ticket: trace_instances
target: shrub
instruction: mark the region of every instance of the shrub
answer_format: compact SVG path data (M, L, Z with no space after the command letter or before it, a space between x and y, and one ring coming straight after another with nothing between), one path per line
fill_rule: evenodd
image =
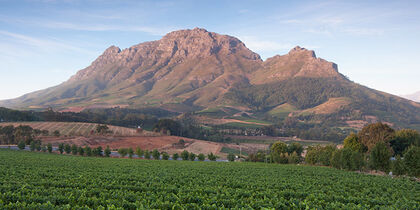
M399 155L397 155L395 160L393 161L392 162L392 169L393 175L398 175L396 176L404 175L406 172L405 166L403 161Z
M182 161L183 160L188 160L189 156L189 155L188 151L184 150L181 154Z
M151 154L150 151L146 150L145 150L144 154L144 158L149 159L151 158Z
M26 146L25 141L21 141L18 143L18 147L20 150L24 150Z
M86 151L82 148L84 147L79 146L78 149L78 153L80 156L84 156L85 152Z
M235 159L235 155L233 153L229 153L227 157L228 161L229 161L233 162Z
M128 153L128 152L127 148L119 148L118 151L119 155L124 158Z
M195 155L192 151L191 153L189 153L188 159L192 161L194 161L196 158L196 153Z
M71 152L71 146L69 144L65 144L64 147L64 151L67 153L65 154L70 154Z
M205 159L205 155L201 153L198 155L198 160L200 161L204 161Z
M168 160L169 158L170 157L168 153L164 152L162 152L162 159L164 160Z
M136 152L136 154L139 158L143 157L144 153L144 151L139 147L137 147L136 150L135 154Z
M152 155L155 160L159 160L160 158L160 152L156 149L155 148L152 152Z
M130 147L129 149L128 147L128 153L130 160L132 158L134 154L134 150Z
M372 149L370 155L370 165L372 169L388 172L390 168L390 159L392 155L392 154L390 150L387 146L385 142L378 142Z
M86 155L90 157L91 155L92 157L92 151L91 147L87 146L86 145L85 150Z
M53 149L52 144L50 143L48 143L47 148L49 153L52 153Z
M296 164L300 163L300 155L297 155L299 154L295 151L294 151L290 154L292 155L289 155L288 159L288 163L292 164Z
M78 151L78 147L74 144L72 144L71 148L71 152L73 155L77 155Z
M211 161L216 161L217 157L217 156L212 153L208 154L208 159Z
M30 151L35 151L36 147L36 145L35 141L31 141L30 144Z
M407 171L408 175L413 176L420 177L420 147L416 146L411 146L404 154L404 164Z
M105 157L110 157L111 151L110 147L108 145L104 151Z
M179 156L179 154L178 153L174 153L172 156L173 161L174 160L178 160Z
M64 149L64 144L62 143L60 143L58 147L58 149L61 155L62 153L63 155Z

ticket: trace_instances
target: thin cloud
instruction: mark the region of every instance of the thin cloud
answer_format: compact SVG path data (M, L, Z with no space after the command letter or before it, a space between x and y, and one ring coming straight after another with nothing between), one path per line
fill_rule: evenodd
M244 42L246 46L252 50L262 52L266 52L281 51L290 49L294 47L292 44L288 43L281 43L272 41L262 40L256 38L251 36L240 36L240 39Z
M95 53L82 48L76 47L73 45L67 44L63 42L58 41L49 39L41 39L21 34L6 31L0 30L0 35L3 35L13 39L15 41L41 49L54 50L60 50L65 49L65 50L82 52L88 54L93 54Z

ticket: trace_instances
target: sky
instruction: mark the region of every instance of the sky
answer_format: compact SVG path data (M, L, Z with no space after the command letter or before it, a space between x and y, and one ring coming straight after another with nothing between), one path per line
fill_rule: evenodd
M317 56L338 64L339 71L351 80L375 89L398 95L410 94L420 90L420 1L383 1L355 0L351 1L325 0L320 1L242 0L211 1L177 0L168 1L94 0L0 0L0 100L18 97L24 94L56 85L65 81L79 70L85 68L109 46L115 45L123 49L145 41L157 40L170 31L200 27L216 33L232 35L243 41L248 48L257 53L264 59L277 55L286 54L292 48L298 45L315 51Z

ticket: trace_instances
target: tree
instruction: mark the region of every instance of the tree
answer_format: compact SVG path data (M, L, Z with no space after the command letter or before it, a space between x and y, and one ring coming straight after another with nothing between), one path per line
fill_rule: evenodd
M53 133L54 136L59 137L60 136L60 132L57 130L56 129Z
M168 153L164 152L162 152L162 159L164 160L168 160L169 158L170 157Z
M396 176L404 175L406 172L405 166L403 161L399 155L397 155L395 160L392 163L392 169L393 175L398 175Z
M108 126L106 125L97 125L95 130L96 130L97 133L102 135L105 134L112 132L110 131Z
M416 146L420 146L420 135L418 131L411 129L403 129L395 132L395 138L390 141L390 145L396 155L403 155L404 151L409 147L412 145Z
M62 153L63 155L64 149L64 144L62 143L60 143L58 147L58 149L61 155Z
M93 150L93 154L96 156L103 156L103 150L101 146L98 147Z
M370 124L366 126L358 133L358 137L363 145L367 147L369 153L373 148L377 143L381 142L385 142L387 143L394 138L394 129L393 129L386 124L385 124L378 122L379 123Z
M151 158L151 154L150 151L146 150L145 150L144 154L144 158L149 159Z
M49 143L47 145L48 152L51 153L52 153L53 149L52 145L53 144Z
M189 153L188 159L192 161L194 161L196 158L196 153L195 155L192 151L191 153Z
M173 161L174 160L178 160L179 156L179 154L178 153L174 153L172 156Z
M404 164L407 171L408 175L413 176L420 177L420 147L416 146L411 146L411 147L407 149L407 150L404 154Z
M294 152L290 154L288 158L288 163L292 164L296 164L300 163L300 155L297 155L299 154L295 151L292 151Z
M342 150L337 150L333 152L330 163L331 163L331 166L335 168L340 169L342 168L342 162L341 164L342 158Z
M35 141L31 141L30 144L30 151L35 151L36 147L36 145Z
M18 147L20 150L24 150L26 146L25 141L21 141L18 143Z
M25 141L26 144L31 144L31 143L34 139L33 131L32 127L25 125L21 125L14 128L13 133L13 135L16 141L21 141L21 140Z
M181 129L181 124L178 122L171 119L160 119L157 124L153 127L153 131L171 135L180 135Z
M278 141L280 142L276 142L271 146L270 151L271 149L271 159L276 163L287 163L288 161L288 160L285 154L287 153L287 149L288 149L286 144L282 142Z
M233 153L229 153L227 157L228 161L233 162L235 159L235 155Z
M392 153L385 142L378 142L372 149L370 155L370 162L372 169L388 172L390 168L390 159L392 155Z
M288 145L287 147L287 151L289 154L289 155L293 153L294 152L296 152L296 155L300 157L303 151L303 145L299 144L301 143L294 142L294 143Z
M204 161L205 159L205 155L202 153L201 152L198 156L198 160L200 161Z
M41 144L42 146L41 140L36 140L35 143L35 148L37 152L38 150L38 152L42 150Z
M78 151L78 147L74 144L72 144L71 148L71 152L73 155L77 155Z
M78 153L80 156L84 156L85 151L83 147L79 146L78 149Z
M126 148L119 148L118 151L119 155L123 158L128 154L128 149Z
M48 151L47 150L47 146L46 145L42 145L41 147L41 151L44 152Z
M107 145L106 149L104 151L105 157L110 157L111 151L110 147Z
M65 144L64 147L64 151L67 153L65 154L70 154L71 152L71 146L69 144Z
M134 150L130 147L128 149L128 153L130 160L132 158L134 154Z
M350 135L345 138L343 144L344 144L344 148L348 148L354 151L360 152L362 153L366 151L367 149L360 141L358 135L354 133L351 133Z
M216 161L217 157L217 156L212 153L208 154L208 159L211 161Z
M92 151L91 147L87 146L85 146L85 151L86 155L90 157L91 155L92 157Z
M152 152L152 155L155 160L159 160L160 158L160 154L158 150L156 149L155 148Z
M136 150L135 154L136 152L136 154L139 158L143 157L144 153L144 151L139 147L137 147Z
M189 156L189 152L185 150L181 153L181 156L182 160L188 160Z

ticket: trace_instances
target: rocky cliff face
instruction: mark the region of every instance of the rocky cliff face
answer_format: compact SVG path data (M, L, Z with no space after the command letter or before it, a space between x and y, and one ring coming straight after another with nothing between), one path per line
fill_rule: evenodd
M260 84L272 82L278 82L289 78L300 77L323 78L334 78L341 79L345 78L338 72L337 64L330 62L320 58L317 58L314 51L303 48L297 46L291 50L285 55L277 55L266 60L263 64L262 68L255 72L251 80L255 84Z

